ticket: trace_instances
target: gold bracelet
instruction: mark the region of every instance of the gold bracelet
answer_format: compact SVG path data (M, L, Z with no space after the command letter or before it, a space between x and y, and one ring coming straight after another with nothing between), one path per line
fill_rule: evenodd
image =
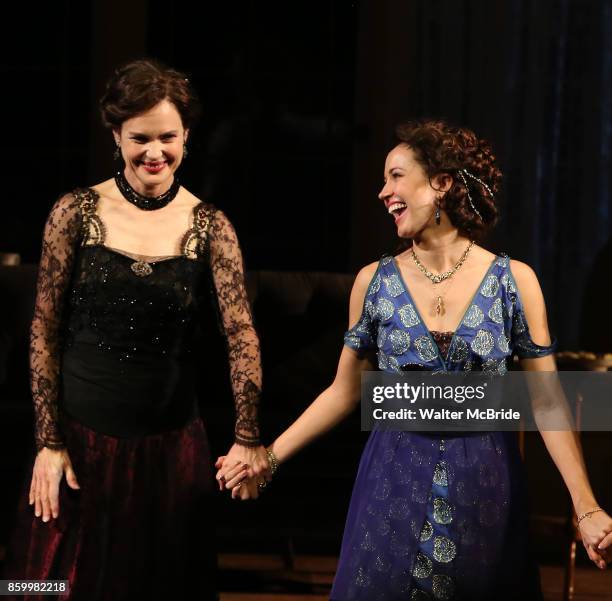
M589 517L594 513L601 511L603 511L603 509L599 507L595 507L595 508L580 515L577 519L577 524L581 524L580 523L584 518Z
M278 461L273 451L269 448L267 448L266 451L270 467L271 474L274 475L278 468Z

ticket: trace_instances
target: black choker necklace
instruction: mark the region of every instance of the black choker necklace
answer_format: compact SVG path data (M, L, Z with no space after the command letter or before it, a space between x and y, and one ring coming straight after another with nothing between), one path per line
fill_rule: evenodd
M151 197L140 194L134 190L125 177L123 171L118 171L115 177L116 184L119 190L126 200L143 210L156 210L164 207L170 203L176 196L180 188L180 184L176 175L171 186L166 192L158 196Z

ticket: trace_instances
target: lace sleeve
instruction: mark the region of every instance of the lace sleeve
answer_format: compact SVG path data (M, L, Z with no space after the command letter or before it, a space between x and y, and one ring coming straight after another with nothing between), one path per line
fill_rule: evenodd
M222 323L227 342L230 367L231 382L235 400L236 412L235 441L243 446L256 446L260 444L259 437L258 408L262 384L261 362L259 340L253 324L252 316L244 281L244 271L242 255L234 228L227 218L220 210L215 210L210 229L210 252L211 268L221 316Z
M64 296L70 280L75 247L81 229L81 219L77 198L70 193L59 199L52 208L45 225L38 275L36 300L30 334L30 383L35 412L35 440L38 451L45 446L54 449L64 448L58 421L58 402L60 351L60 331L61 319L64 307Z

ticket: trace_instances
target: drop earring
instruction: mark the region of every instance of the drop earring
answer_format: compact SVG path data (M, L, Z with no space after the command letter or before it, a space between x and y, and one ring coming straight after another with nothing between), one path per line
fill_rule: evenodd
M441 220L440 203L440 199L437 199L437 201L435 213L435 220L437 225L440 225Z
M116 147L114 153L113 152L113 157L115 161L119 161L120 157L121 157L120 148L120 144L118 143L116 143Z
M183 150L183 158L187 158L189 154L189 152L186 143L184 143Z

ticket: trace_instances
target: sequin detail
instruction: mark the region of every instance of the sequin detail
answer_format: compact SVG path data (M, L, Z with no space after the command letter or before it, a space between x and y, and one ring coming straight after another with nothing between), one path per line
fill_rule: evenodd
M437 357L437 352L431 339L427 336L420 336L414 341L414 345L421 360L425 362L429 362Z
M422 579L427 578L431 575L433 568L433 563L431 559L422 553L418 552L416 557L414 566L413 571L413 576L418 579Z
M427 542L431 537L433 533L433 527L431 523L427 520L426 520L423 526L419 537L419 541L422 542Z
M379 349L382 349L387 339L388 334L388 330L385 328L379 328L377 338L377 345Z
M477 354L482 357L489 355L494 346L494 340L492 334L488 330L481 329L477 333L470 346L473 351Z
M365 572L363 568L359 567L355 580L355 584L360 588L364 588L368 587L370 583L370 579Z
M499 287L499 280L496 275L491 274L487 276L481 289L480 293L484 296L488 298L493 298L497 294Z
M452 505L443 498L434 498L433 505L434 511L433 513L435 522L439 524L446 525L452 523L453 517L453 512Z
M436 465L434 469L433 480L434 483L440 486L448 486L448 478L446 464L444 461L439 461Z
M364 311L365 315L368 319L372 319L375 317L376 313L375 304L369 299L365 301L364 306Z
M512 333L514 336L518 336L526 331L527 331L527 323L523 311L518 311L513 315Z
M478 305L472 304L469 309L463 321L464 324L469 327L474 328L480 325L484 318L484 314Z
M418 589L414 589L411 593L411 597L410 601L431 601L432 597L426 592L422 590Z
M496 261L496 265L497 265L504 268L508 266L509 261L509 257L505 253L501 253Z
M398 314L402 323L406 327L412 327L418 324L420 320L416 311L412 304L406 304L398 309Z
M449 563L456 557L456 544L450 539L443 536L438 536L434 538L434 549L433 554L435 560L441 563Z
M455 336L454 342L451 351L449 360L454 363L460 363L464 362L467 358L469 353L469 348L467 342L463 338L459 336Z
M391 297L396 297L403 293L404 291L403 287L397 275L393 274L393 275L383 278L384 285L388 293Z
M434 574L432 578L432 591L435 599L441 601L451 601L455 592L455 587L453 579L450 576L442 574Z
M510 276L508 272L506 272L501 276L500 281L502 285L506 288L508 292L512 293L516 293L516 289L514 285L513 280Z
M394 329L389 336L389 340L394 354L398 355L402 355L409 349L410 343L410 335L405 331L397 329Z
M374 279L371 283L369 288L368 295L373 295L377 293L380 289L381 282L381 278L380 274L376 274L375 278Z
M376 316L382 321L390 320L394 313L395 308L392 302L385 298L379 298L376 303Z
M496 298L493 304L489 310L488 314L491 320L498 324L503 324L503 318L502 303L501 298Z
M482 365L482 371L485 373L497 375L503 375L506 371L506 363L505 359L498 360L491 358L485 361Z
M500 351L507 354L510 353L509 342L508 338L506 337L505 333L502 332L498 338L497 341L497 345Z
M393 371L398 373L401 372L401 366L398 361L396 357L392 356L388 356L388 367Z

